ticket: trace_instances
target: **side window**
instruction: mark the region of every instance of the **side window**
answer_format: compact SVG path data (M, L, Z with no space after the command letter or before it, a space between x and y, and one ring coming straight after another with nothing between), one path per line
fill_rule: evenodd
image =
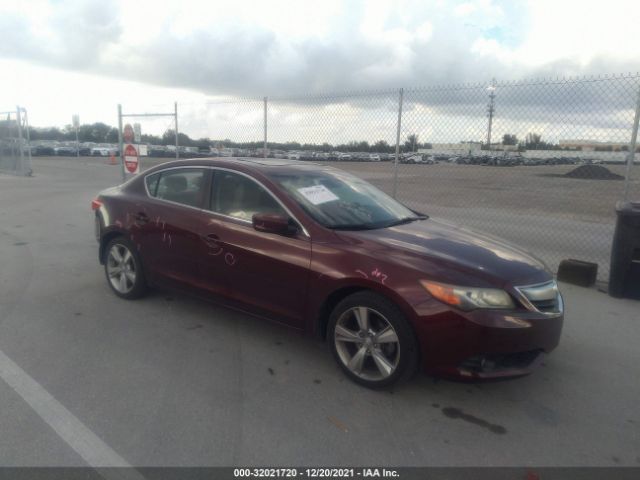
M156 197L157 187L158 181L160 177L160 173L154 173L156 174L148 175L145 179L147 189L149 193L152 197Z
M242 175L217 169L215 173L210 209L215 212L251 222L254 214L259 213L277 213L286 215L285 211L275 199L263 188L254 181Z
M186 168L181 169L174 169L161 172L156 188L154 197L194 207L200 207L202 198L205 173L205 169Z

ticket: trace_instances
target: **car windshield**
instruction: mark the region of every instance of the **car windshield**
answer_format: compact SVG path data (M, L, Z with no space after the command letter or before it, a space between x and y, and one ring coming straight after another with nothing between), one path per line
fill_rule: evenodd
M315 220L327 228L350 230L383 228L425 218L425 216L414 212L365 181L357 177L341 171L321 170L322 171L272 172L269 176L276 182Z

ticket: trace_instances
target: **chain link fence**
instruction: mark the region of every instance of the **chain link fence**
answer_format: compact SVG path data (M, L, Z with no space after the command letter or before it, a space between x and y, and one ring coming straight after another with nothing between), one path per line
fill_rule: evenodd
M416 134L432 143L431 149L420 150L441 163L422 167L406 165L399 183L399 199L415 208L512 241L527 248L555 270L562 259L575 258L599 263L599 278L608 278L609 260L615 219L614 206L624 196L626 164L640 83L638 76L613 77L515 82L495 82L485 85L416 89L406 91L407 114L403 116L403 132L408 135ZM629 182L630 196L640 200L636 166Z
M611 244L615 222L615 204L624 198L640 200L640 156L626 168L634 146L634 128L640 108L640 73L610 76L482 83L328 95L313 95L247 99L228 99L196 107L189 116L203 122L215 148L211 153L226 156L264 156L326 162L361 176L414 209L512 241L532 252L555 270L562 259L573 258L599 263L599 279L608 279Z
M29 139L28 119L26 110L18 106L16 110L0 112L0 172L28 176L32 174L31 159L31 151Z
M183 122L185 132L197 130L208 134L211 139L211 154L225 157L238 156L242 157L251 155L264 156L265 120L265 102L263 98L229 98L209 102L204 105L189 105L180 107L192 121L192 125Z

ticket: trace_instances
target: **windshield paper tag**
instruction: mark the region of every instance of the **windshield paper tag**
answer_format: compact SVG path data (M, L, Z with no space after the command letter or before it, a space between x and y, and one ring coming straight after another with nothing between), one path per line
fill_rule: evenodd
M338 197L323 185L315 185L315 186L300 188L296 190L301 194L314 205L317 205L340 199Z

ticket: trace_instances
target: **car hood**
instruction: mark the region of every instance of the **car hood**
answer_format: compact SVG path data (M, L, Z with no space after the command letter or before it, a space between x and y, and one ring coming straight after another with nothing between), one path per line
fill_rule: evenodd
M551 278L543 263L527 252L503 241L483 233L478 233L440 220L428 219L382 229L358 231L341 232L342 236L348 236L352 241L367 243L366 248L377 257L404 263L409 267L423 270L436 280L470 286L495 285L524 285L546 281Z

